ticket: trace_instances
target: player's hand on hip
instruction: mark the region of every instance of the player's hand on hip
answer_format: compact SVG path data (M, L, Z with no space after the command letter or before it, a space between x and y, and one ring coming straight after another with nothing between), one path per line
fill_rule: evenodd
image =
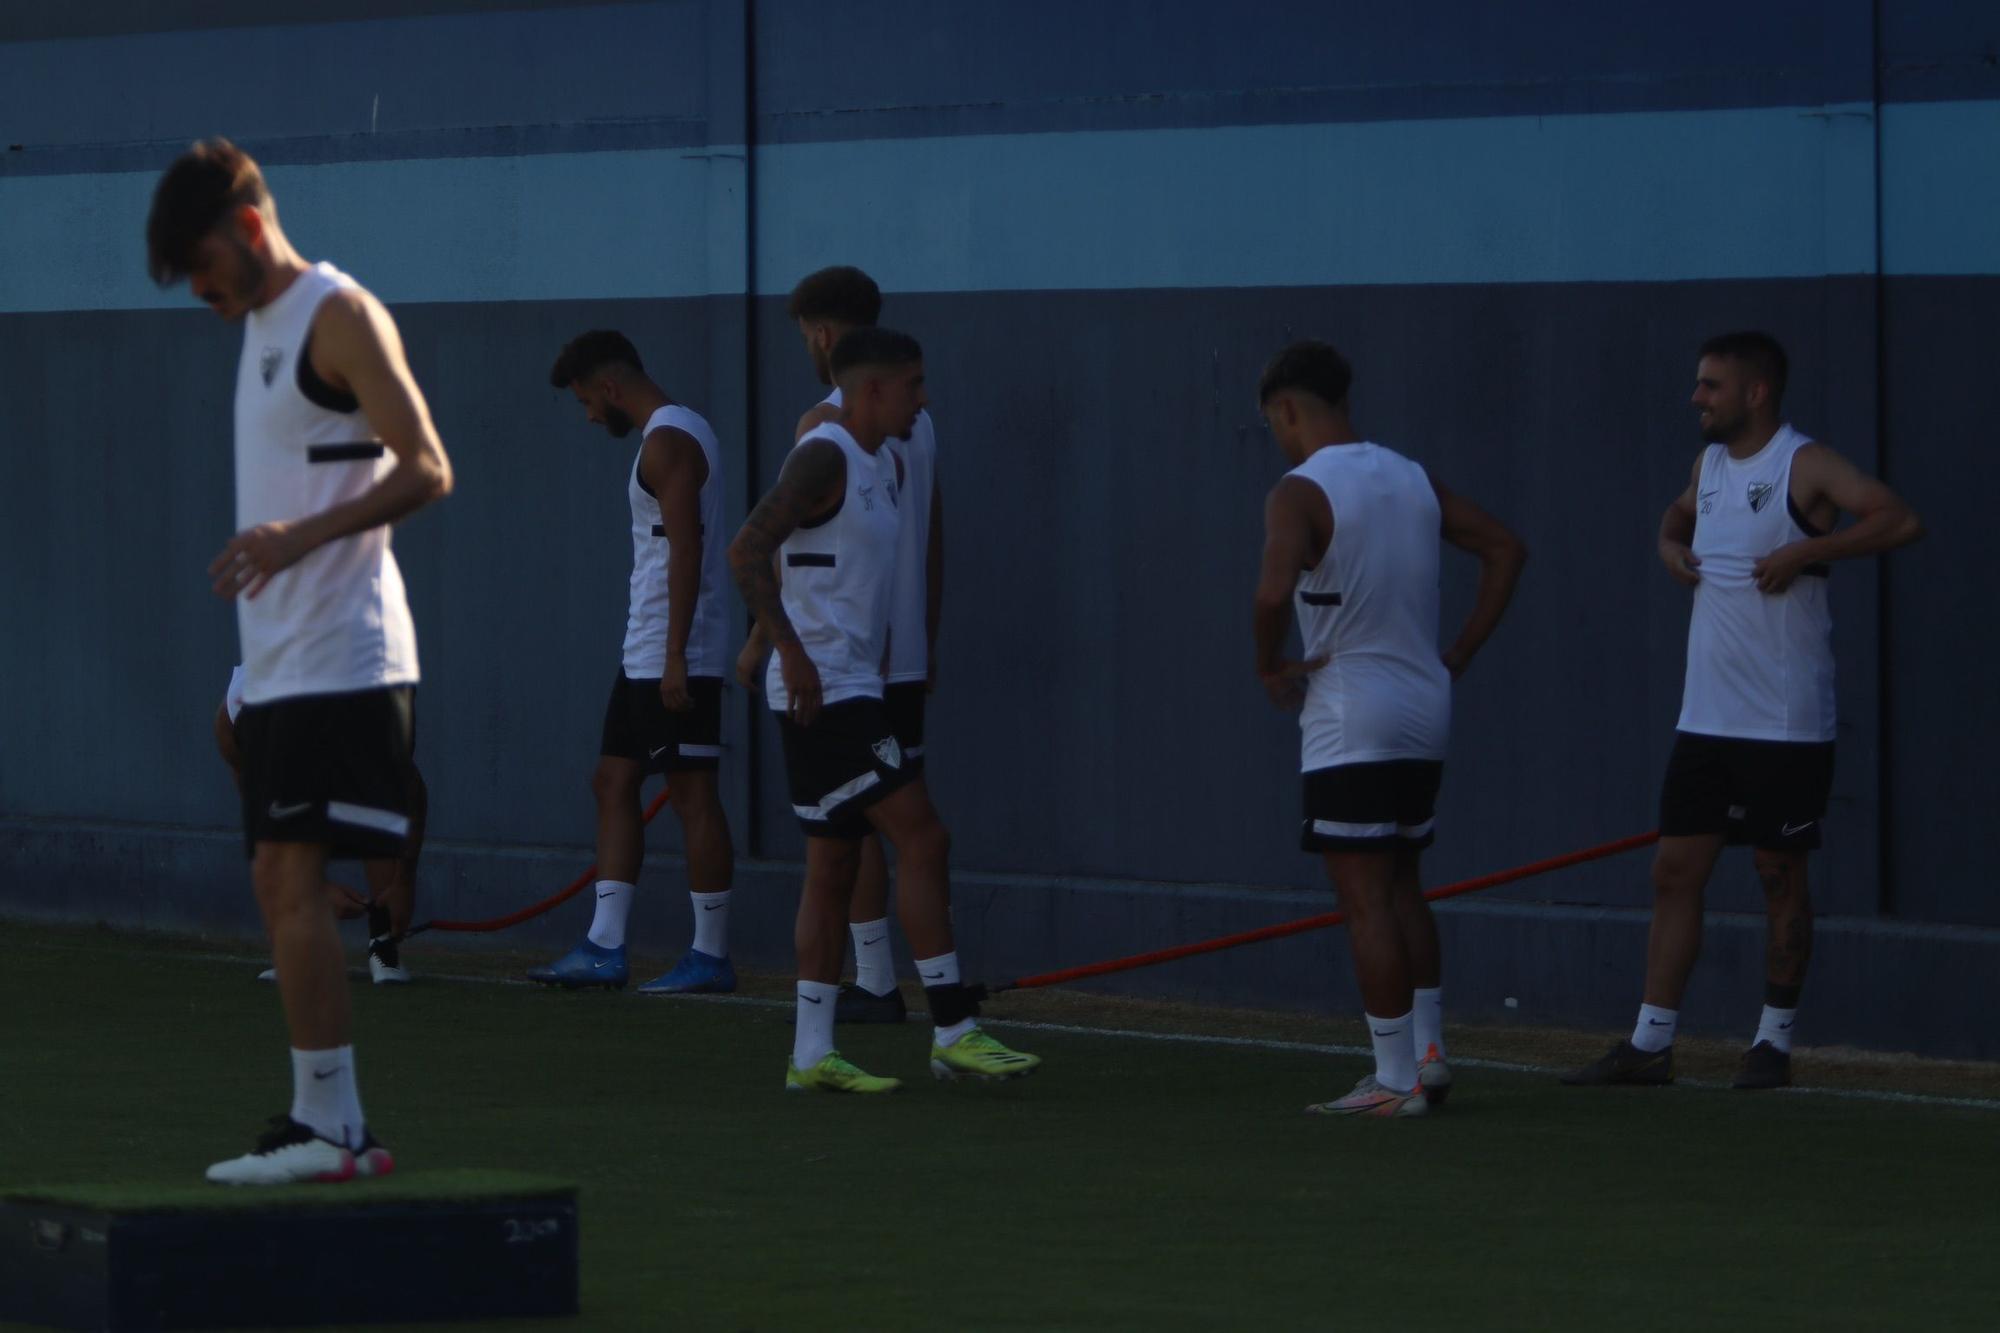
M1813 554L1804 543L1796 542L1777 548L1755 563L1752 570L1753 580L1760 591L1772 595L1784 593L1809 564L1813 564Z
M214 593L225 598L243 597L255 598L274 576L293 565L307 553L307 548L294 524L273 522L239 532L208 566Z
M1279 707L1295 710L1303 706L1306 690L1304 677L1326 665L1330 659L1326 656L1302 661L1281 662L1275 671L1261 674L1260 678L1272 702Z
M693 707L693 701L688 689L688 668L685 655L670 653L667 658L660 683L659 693L663 706L670 712L687 712Z
M1447 670L1451 679L1455 681L1462 677L1471 660L1468 654L1454 648L1440 654L1440 659Z
M789 698L788 712L793 722L801 726L810 726L819 714L822 703L822 684L817 669L801 645L795 641L779 646L781 676Z
M1659 553L1670 574L1679 582L1687 586L1697 586L1700 581L1699 568L1701 561L1686 543L1663 541L1659 545Z

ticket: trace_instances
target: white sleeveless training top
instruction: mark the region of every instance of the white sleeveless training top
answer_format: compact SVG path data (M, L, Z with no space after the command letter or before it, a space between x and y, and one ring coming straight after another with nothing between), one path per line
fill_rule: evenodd
M794 449L819 441L834 443L845 455L845 489L837 511L814 526L797 528L780 547L782 603L788 618L819 673L824 705L860 697L880 698L883 691L882 658L888 630L890 594L900 528L896 461L886 445L870 455L843 427L829 423L813 429ZM782 713L790 706L778 655L773 653L767 672L766 692L772 708Z
M1689 626L1681 731L1717 737L1796 742L1825 742L1835 740L1835 682L1828 572L1824 565L1809 567L1780 595L1758 591L1751 571L1758 560L1781 546L1819 534L1792 503L1789 476L1796 451L1811 441L1787 424L1757 453L1744 460L1731 459L1725 446L1712 443L1703 454L1697 485L1697 511L1693 550L1701 562Z
M273 302L247 315L234 404L237 528L302 519L362 495L395 466L392 458L351 395L330 388L311 369L308 358L311 323L323 300L338 289L355 287L353 280L324 262L303 271ZM256 598L236 597L244 675L243 699L253 706L292 696L355 691L418 682L419 673L414 629L387 525L327 543L272 579Z
M686 646L689 676L719 677L724 674L727 633L727 606L722 593L727 572L722 518L723 484L719 442L708 422L697 413L674 403L656 410L645 423L644 436L671 427L695 438L707 462L707 478L699 493L701 570L696 603ZM639 463L644 451L643 440L627 481L634 557L629 587L628 623L623 648L623 671L631 679L657 679L664 674L668 640L670 603L668 571L671 552L658 499L641 478Z
M1440 510L1429 476L1419 464L1377 444L1359 443L1320 448L1289 474L1312 482L1326 494L1334 517L1334 539L1316 567L1298 577L1297 610L1306 659L1329 656L1329 663L1309 676L1301 717L1303 770L1402 759L1441 761L1445 757L1450 721L1450 678L1438 651Z
M936 445L932 420L927 411L919 413L909 439L884 441L904 463L899 492L903 520L891 593L888 683L921 682L929 678L928 557L932 494L934 489ZM836 387L823 402L836 408L842 407L842 392Z

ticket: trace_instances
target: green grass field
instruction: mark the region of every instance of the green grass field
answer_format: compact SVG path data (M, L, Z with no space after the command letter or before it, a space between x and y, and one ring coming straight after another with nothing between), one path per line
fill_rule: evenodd
M1346 1088L1365 1068L1359 1057L1035 1030L1009 1036L1048 1061L1037 1077L994 1089L938 1085L924 1075L928 1028L844 1032L843 1049L869 1070L908 1078L905 1093L878 1099L799 1098L780 1093L791 1016L784 1005L660 1000L431 979L397 991L356 986L358 1065L371 1122L409 1174L464 1167L517 1169L580 1181L584 1273L582 1329L986 1329L1335 1328L1380 1321L1467 1328L1990 1328L2000 1324L2000 1112L1972 1108L1686 1089L1591 1092L1559 1088L1545 1075L1465 1068L1446 1113L1412 1122L1327 1122L1300 1109ZM213 945L6 925L8 961L0 995L0 1186L98 1182L123 1188L189 1183L210 1160L237 1153L289 1096L289 1069L276 995ZM479 960L417 949L415 968L476 972ZM1130 1013L1077 1001L1067 1013ZM988 1009L1050 1015L1024 1001Z

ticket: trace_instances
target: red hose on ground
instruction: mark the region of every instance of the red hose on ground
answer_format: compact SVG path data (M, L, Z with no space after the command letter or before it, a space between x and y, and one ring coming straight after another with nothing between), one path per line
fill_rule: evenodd
M1171 961L1334 926L1345 921L1346 913L1335 911L1200 942L1026 977L990 986L992 993L1048 986L1166 963ZM1434 901L1497 886L1651 845L1658 840L1658 832L1650 832L1504 871L1436 888L1423 895Z
M406 938L429 930L482 933L502 930L550 911L581 892L595 878L597 867L593 864L561 891L553 896L505 916L481 921L470 921L434 919L412 927L406 933ZM643 813L642 823L650 823L668 801L669 793L664 788Z

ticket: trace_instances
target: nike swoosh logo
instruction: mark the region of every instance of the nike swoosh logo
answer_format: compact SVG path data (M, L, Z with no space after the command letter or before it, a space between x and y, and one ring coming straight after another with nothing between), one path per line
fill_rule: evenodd
M596 895L600 899L615 896L615 890L613 891L601 891Z
M315 1080L323 1080L333 1076L341 1072L340 1066L335 1068L324 1070L314 1070L313 1073Z
M722 904L704 904L702 910L709 911L719 910L719 908L723 906Z
M1778 1030L1783 1031L1791 1029L1793 1026L1793 1022L1786 1022L1781 1024L1780 1023Z
M283 805L273 802L268 809L269 817L280 820L288 819L307 812L313 808L313 802L305 802L288 805Z
M869 946L880 942L887 937L879 936L862 941L863 946Z
M593 964L593 970L601 970L607 967L615 965L617 960L604 960L598 961Z
M941 971L935 974L929 973L923 973L922 975L925 980L940 980L946 974Z
M650 750L649 757L653 758L657 758L669 748L669 746L662 746Z
M814 1004L820 1004L824 1001L819 997L807 996L798 997Z
M1670 1025L1668 1020L1655 1020L1649 1019L1648 1024L1652 1026L1665 1026Z
M1817 821L1806 821L1805 823L1794 825L1788 823L1783 825L1781 829L1781 836L1790 837L1811 829Z
M1385 1031L1370 1029L1374 1036L1379 1037L1391 1037L1401 1035L1397 1030Z

